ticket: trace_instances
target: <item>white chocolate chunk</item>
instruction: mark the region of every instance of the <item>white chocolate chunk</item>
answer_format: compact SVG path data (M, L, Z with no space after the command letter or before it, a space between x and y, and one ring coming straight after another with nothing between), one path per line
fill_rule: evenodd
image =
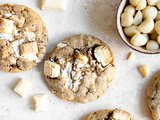
M21 56L33 55L37 53L38 53L38 51L37 42L32 42L28 43L20 45L20 50Z
M87 65L88 59L88 57L84 55L78 54L76 57L75 63L79 69L80 68L83 67L86 63Z
M143 75L143 77L147 78L149 75L150 71L150 67L146 65L145 65L138 67L139 72Z
M134 18L133 25L139 25L142 21L142 14L140 10L136 13L136 14Z
M147 42L146 49L149 50L155 50L159 49L159 44L154 40L150 40Z
M3 14L7 17L9 17L13 15L10 13L6 14Z
M133 36L137 33L140 33L137 28L137 26L133 25L132 26L124 28L124 31L125 35L129 36L127 37L132 37Z
M14 27L14 21L6 19L4 19L0 17L0 32L5 33L13 33Z
M144 9L147 5L147 4L146 0L139 0L138 4L137 5L136 10L140 10Z
M141 32L144 33L150 33L154 28L154 22L152 18L148 18L146 19L139 25L137 29Z
M13 34L8 34L4 33L4 34L0 32L0 39L6 39L10 41L13 41L14 39L14 38Z
M124 9L124 12L129 12L133 17L135 13L135 7L131 6L133 5L129 5L125 7L127 8Z
M136 33L131 39L130 43L134 46L142 46L146 44L148 40L145 36L139 33Z
M98 62L101 62L103 66L105 66L112 60L112 56L110 52L107 47L103 46L99 46L97 47L96 47L94 51L94 55Z
M42 5L42 10L53 10L51 9L55 10L57 9L60 10L65 10L66 8L66 0L43 0Z
M45 60L44 67L44 74L45 76L54 77L52 78L57 77L58 77L60 73L60 65L54 62L52 62L48 60L46 62Z
M47 96L45 95L37 95L33 97L35 101L35 111L38 112L43 112L47 111L47 105L48 107L47 102Z
M24 24L25 20L25 18L23 16L13 15L12 14L11 19L22 24Z
M124 13L122 13L121 16L121 25L124 27L128 27L132 25L133 23L133 17L130 13L126 12Z
M32 83L31 83L28 81L24 79L21 79L18 83L14 89L14 91L20 95L21 97L25 97L24 96L27 92L29 89L30 88L32 87Z
M128 60L135 60L135 54L132 52L130 52L128 58Z
M138 6L137 5L140 0L129 0L130 4L134 6Z
M57 45L58 50L59 49L63 48L67 46L68 45L61 42Z
M113 118L116 120L130 120L131 116L129 113L121 110L115 110L113 113Z
M143 19L150 18L155 19L157 15L157 11L158 12L156 7L150 6L148 6L142 10Z
M151 5L155 6L158 0L147 0L147 2L150 6Z

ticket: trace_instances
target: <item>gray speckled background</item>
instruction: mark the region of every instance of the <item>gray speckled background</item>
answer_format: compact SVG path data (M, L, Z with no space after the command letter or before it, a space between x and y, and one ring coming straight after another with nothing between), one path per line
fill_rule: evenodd
M0 4L9 3L14 3L26 5L34 10L39 13L42 18L45 22L49 32L49 42L47 54L45 58L50 54L55 47L57 43L73 35L78 34L84 34L93 35L103 40L110 46L113 51L115 55L117 67L117 72L115 80L106 94L97 100L93 102L85 104L67 102L59 98L55 95L51 93L45 81L43 74L43 62L36 67L29 71L20 73L13 74L0 71L0 120L67 120L82 120L84 116L91 112L102 109L112 109L119 108L127 111L131 113L135 120L151 120L149 109L146 102L145 96L146 90L150 82L152 77L159 71L160 67L160 55L147 55L134 51L124 44L120 38L117 32L116 27L116 14L118 6L121 0L68 0L67 5L66 11L41 11L40 8L41 4L41 0L1 0ZM39 94L47 94L48 98L48 112L38 113L34 112L32 108L32 96L36 95ZM33 83L34 86L29 91L27 95L23 99L18 96L13 90L13 89L17 82L20 78L24 78ZM150 77L146 79L142 77L140 73L138 72L137 67L145 64L151 66L151 72ZM136 61L130 61L126 60L129 52L134 52L136 56Z

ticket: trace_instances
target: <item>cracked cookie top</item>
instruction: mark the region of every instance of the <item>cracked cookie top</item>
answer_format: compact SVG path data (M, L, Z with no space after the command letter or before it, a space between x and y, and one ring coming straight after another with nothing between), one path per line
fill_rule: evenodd
M77 35L69 38L59 43L56 48L45 62L44 65L44 74L47 81L52 91L65 100L70 101L80 102L84 102L93 101L97 99L103 94L104 94L114 78L115 74L115 63L112 51L110 49L105 43L98 39L94 37L90 36Z
M121 110L115 109L117 110L101 110L91 113L84 118L83 120L134 120L128 112Z
M152 80L147 90L146 97L148 105L151 111L152 118L155 120L159 120L160 118L160 72L156 74Z
M0 69L4 71L11 72L19 72L28 70L36 66L43 58L46 52L47 38L48 35L46 27L43 21L38 14L31 9L25 6L21 5L10 4L0 5Z

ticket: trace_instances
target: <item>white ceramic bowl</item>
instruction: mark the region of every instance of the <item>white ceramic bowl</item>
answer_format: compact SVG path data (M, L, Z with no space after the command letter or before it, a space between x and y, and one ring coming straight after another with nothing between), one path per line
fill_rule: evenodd
M151 51L152 50L147 50L143 47L136 47L130 44L130 42L129 42L131 38L127 37L124 33L123 28L121 25L120 21L120 17L123 11L127 4L129 4L129 0L122 0L119 6L117 14L117 29L120 36L124 42L125 43L131 48L139 52L149 54L159 54L160 53L160 49Z

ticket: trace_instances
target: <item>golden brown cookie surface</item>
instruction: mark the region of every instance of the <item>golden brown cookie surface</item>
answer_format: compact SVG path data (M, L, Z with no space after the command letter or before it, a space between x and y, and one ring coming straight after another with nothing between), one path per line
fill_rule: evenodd
M84 118L83 120L134 120L128 112L121 110L116 109L118 110L111 110L105 109L107 110L101 110L91 113Z
M47 47L46 46L48 41L47 40L48 35L46 27L43 21L38 14L31 9L27 7L26 6L13 4L13 5L6 4L0 6L0 69L4 71L11 72L17 72L26 71L36 66L43 58L46 52Z
M52 92L53 92L63 99L68 101L77 102L83 102L83 103L96 100L97 99L105 93L111 84L115 76L116 69L115 66L115 62L112 51L110 49L106 44L97 38L90 36L77 35L69 38L59 43L56 48L45 62L44 67L44 72L46 80Z

